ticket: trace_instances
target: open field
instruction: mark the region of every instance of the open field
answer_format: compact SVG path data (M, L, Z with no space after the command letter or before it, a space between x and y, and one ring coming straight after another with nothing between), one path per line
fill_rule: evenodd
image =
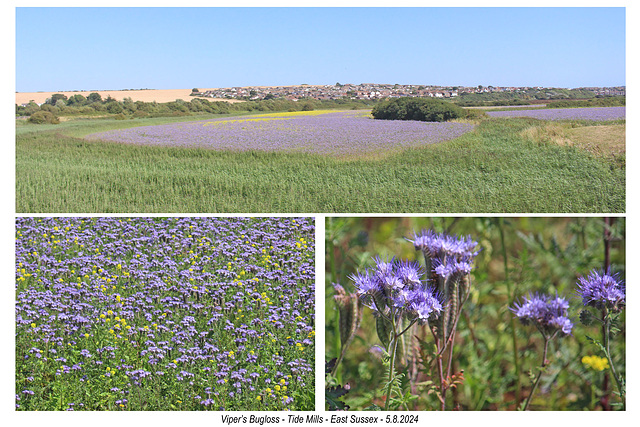
M95 133L87 136L89 140L111 141L137 145L185 147L235 151L252 151L319 154L342 158L357 159L367 157L380 157L412 147L419 147L453 139L473 129L473 125L467 123L373 120L368 111L347 111L319 110L313 111L269 113L246 116L152 126L139 127Z
M574 144L558 144L545 138L537 138L535 129L545 127L549 122L527 118L487 119L476 122L474 130L452 140L419 148L410 148L378 158L365 157L337 158L319 154L251 151L237 152L170 146L149 146L85 140L86 136L93 133L150 125L160 125L184 122L185 117L126 120L74 120L55 125L17 124L16 159L16 212L380 212L625 212L625 175L624 154L597 155ZM575 129L586 126L624 125L624 121L611 122L567 121ZM220 118L212 115L191 117L195 120Z
M194 98L190 95L193 89L171 89L169 90L98 90L76 91L42 92L16 92L16 104L19 105L33 101L39 104L43 103L54 94L60 93L70 97L77 94L87 97L91 93L95 92L100 94L104 100L109 96L121 102L125 98L130 98L134 101L155 102L161 103L174 101L177 99L181 99L185 101L189 101ZM206 98L211 101L243 102L238 100ZM200 89L203 91L210 89Z
M507 111L488 111L487 114L492 117L499 117L503 118L510 117L529 117L544 120L585 120L600 121L624 119L626 114L626 107L621 106L615 107L601 107L579 108L535 109L524 109L520 110L516 109Z
M499 106L466 106L463 108L473 109L486 110L505 109L503 108L515 109L520 108L524 109L543 108L547 106L546 104L533 104L531 105L521 105Z

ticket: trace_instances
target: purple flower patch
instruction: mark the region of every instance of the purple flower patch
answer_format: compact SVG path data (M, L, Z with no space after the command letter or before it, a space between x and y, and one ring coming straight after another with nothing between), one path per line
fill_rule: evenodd
M591 107L589 108L546 109L526 110L498 111L488 111L487 115L500 118L507 117L529 117L544 120L582 120L603 121L625 119L626 107Z
M311 410L314 399L315 293L315 225L311 218L34 218L17 218L15 247L16 389L22 391L18 410L67 410L72 400L74 410ZM287 384L269 394L264 391L284 378Z
M87 140L105 140L133 144L161 146L191 147L235 151L282 151L292 153L300 152L336 156L357 156L423 146L456 138L473 129L473 125L460 123L438 123L432 122L375 120L358 111L337 112L278 113L230 118L226 118L115 130L88 135Z

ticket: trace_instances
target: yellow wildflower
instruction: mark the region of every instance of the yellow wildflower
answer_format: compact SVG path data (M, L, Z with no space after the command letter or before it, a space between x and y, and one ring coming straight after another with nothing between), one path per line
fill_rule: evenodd
M597 371L602 371L609 368L608 360L595 355L591 356L584 356L581 360L585 367L590 368Z

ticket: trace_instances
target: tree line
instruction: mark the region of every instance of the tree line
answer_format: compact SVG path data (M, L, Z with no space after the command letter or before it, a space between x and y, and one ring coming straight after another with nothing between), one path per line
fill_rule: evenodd
M200 98L194 98L189 101L178 99L174 101L161 103L155 102L133 101L129 96L120 101L110 97L104 98L98 93L91 93L86 97L80 94L75 94L69 97L60 93L52 95L44 104L39 105L32 101L25 106L16 104L16 117L29 117L35 123L42 117L79 116L107 116L118 119L131 119L148 117L185 116L198 113L227 114L243 112L309 111L319 109L362 109L371 108L376 101L364 100L315 100L293 101L280 98L232 103L224 101L211 101Z

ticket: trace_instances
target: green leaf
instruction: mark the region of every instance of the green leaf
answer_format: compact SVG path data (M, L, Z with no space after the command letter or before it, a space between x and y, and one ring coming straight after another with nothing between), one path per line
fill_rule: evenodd
M585 309L581 311L579 316L580 320L583 325L588 326L592 325L594 321L599 321L591 312Z
M365 408L364 409L364 410L369 411L382 411L383 409L379 406L375 404L373 404Z
M599 348L603 353L607 354L606 350L600 341L597 340L587 335L585 335L586 339Z
M325 389L325 400L328 405L328 409L333 411L338 410L348 410L350 407L340 400L340 398L348 393L350 389L340 386L335 386L333 387L329 387Z

